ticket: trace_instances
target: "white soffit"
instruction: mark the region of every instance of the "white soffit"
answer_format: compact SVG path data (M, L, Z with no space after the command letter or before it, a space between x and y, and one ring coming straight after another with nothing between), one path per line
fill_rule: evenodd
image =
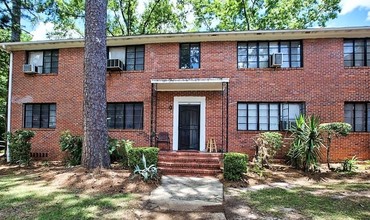
M196 42L232 41L240 41L283 40L333 38L362 38L370 36L370 27L352 27L330 28L314 28L295 30L262 30L242 31L220 32L201 32L179 33L163 34L143 35L129 36L107 37L107 46L118 46L144 44L169 43ZM64 39L62 40L52 40L38 41L22 42L0 43L0 48L9 51L32 50L52 49L84 47L84 39Z
M229 82L229 78L192 78L190 79L152 79L151 82L152 84L156 84L156 91L223 91L223 83L227 83Z

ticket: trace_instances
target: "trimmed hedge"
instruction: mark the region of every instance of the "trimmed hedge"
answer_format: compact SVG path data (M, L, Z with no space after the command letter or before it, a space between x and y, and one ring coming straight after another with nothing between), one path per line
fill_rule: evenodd
M29 165L31 158L30 154L31 152L31 140L34 136L36 134L32 131L28 130L17 130L13 133L7 133L7 137L9 141L10 158L10 162L13 163Z
M227 180L236 181L241 180L243 175L247 170L248 156L247 154L237 153L225 153L224 158L224 178Z
M146 159L147 165L148 166L149 166L153 164L156 166L157 166L159 148L153 147L135 147L128 150L128 163L130 168L133 169L134 169L136 165L140 165L138 166L142 169L144 168L142 162L142 157L143 153Z

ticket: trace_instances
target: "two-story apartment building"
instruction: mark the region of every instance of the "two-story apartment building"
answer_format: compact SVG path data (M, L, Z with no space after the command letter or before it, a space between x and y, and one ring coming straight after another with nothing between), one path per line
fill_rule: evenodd
M245 152L253 156L255 150L252 137L262 131L281 131L285 134L297 115L301 113L320 115L322 122L348 121L353 127L353 131L348 137L335 140L333 144L332 159L337 160L355 156L361 159L370 159L370 27L353 28L328 28L297 30L278 30L210 33L189 33L112 37L107 39L107 108L109 133L110 137L134 140L136 146L154 146L156 133L165 132L169 133L171 150L186 150L205 151L207 140L214 138L219 149L226 151ZM84 43L82 39L12 43L4 43L1 47L11 53L10 72L8 128L12 131L19 129L30 129L36 132L32 145L33 157L58 161L62 157L58 141L61 132L68 129L75 134L83 135L83 77Z

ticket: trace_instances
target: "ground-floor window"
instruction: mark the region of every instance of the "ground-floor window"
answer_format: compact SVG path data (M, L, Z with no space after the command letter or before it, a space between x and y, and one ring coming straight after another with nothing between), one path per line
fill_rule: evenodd
M354 131L365 131L369 132L370 130L370 103L345 103L344 108L345 122L351 124L353 132Z
M237 109L238 117L237 115L238 130L286 130L290 128L295 122L295 118L300 115L304 113L304 103L255 103L239 102Z
M47 104L43 103L44 104L25 104L24 127L27 128L55 128L56 126L56 105L57 104L53 103L52 104L48 103Z
M113 129L143 129L143 103L108 103L107 106L107 118L108 128Z

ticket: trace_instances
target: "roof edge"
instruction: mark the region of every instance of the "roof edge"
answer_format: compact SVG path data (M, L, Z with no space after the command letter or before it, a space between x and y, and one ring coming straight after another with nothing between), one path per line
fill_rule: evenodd
M330 28L313 28L294 30L262 30L240 31L207 32L196 32L174 33L143 35L122 36L118 37L107 37L107 46L130 45L141 44L164 43L198 42L223 41L240 41L263 40L285 40L325 38L361 38L370 36L370 26L364 26L362 27L352 27ZM0 46L7 51L34 50L51 49L84 47L84 41L83 37L78 39L69 39L51 40L22 42L18 42L0 43Z

